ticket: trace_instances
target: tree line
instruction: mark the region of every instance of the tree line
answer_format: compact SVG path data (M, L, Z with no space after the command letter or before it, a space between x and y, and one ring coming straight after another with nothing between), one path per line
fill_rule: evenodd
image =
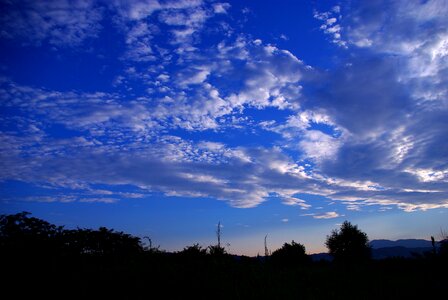
M102 227L96 230L90 229L66 229L62 226L57 226L41 219L33 217L27 212L20 213L0 216L0 247L3 255L13 254L18 255L22 254L31 255L79 255L102 256L123 256L141 253L150 253L163 252L157 247L153 247L150 238L150 246L144 247L141 238L125 233ZM371 250L367 234L360 230L357 226L345 221L340 228L334 230L327 236L325 244L334 261L348 263L363 262L371 259ZM267 255L272 262L285 263L308 263L310 259L303 244L293 241L289 243L284 243L282 247ZM208 255L216 257L230 255L221 244L221 226L219 222L216 230L218 243L205 248L196 243L186 247L177 253L183 257L199 258ZM446 237L440 242L440 246L436 249L432 236L434 250L432 254L447 256L448 252L448 241Z

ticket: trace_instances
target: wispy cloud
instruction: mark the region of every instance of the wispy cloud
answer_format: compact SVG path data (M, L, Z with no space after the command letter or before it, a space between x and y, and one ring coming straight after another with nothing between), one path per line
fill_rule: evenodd
M330 211L332 212L327 212L323 214L321 214L313 215L313 218L318 219L330 219L339 217L342 216L337 213L338 212Z
M18 3L14 2L4 2L3 12L0 17L0 22L2 29L0 35L5 38L13 39L18 37L22 39L27 43L38 44L45 42L57 46L77 46L84 42L87 38L95 38L99 33L102 27L100 23L103 17L103 10L93 1L39 1L25 0Z

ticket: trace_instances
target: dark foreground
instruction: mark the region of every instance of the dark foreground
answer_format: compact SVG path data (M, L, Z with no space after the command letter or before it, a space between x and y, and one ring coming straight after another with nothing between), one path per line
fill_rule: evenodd
M268 258L251 258L228 255L223 248L217 245L203 249L198 245L189 246L179 253L167 253L151 246L142 246L140 238L104 228L97 230L83 229L67 230L31 216L26 213L0 217L0 243L1 285L2 299L446 299L448 283L448 262L445 242L440 248L411 259L364 260L358 261L312 262L306 254L303 245L292 242L275 251Z
M254 299L409 299L443 299L447 294L447 264L436 260L419 259L409 260L396 259L392 260L374 261L360 265L345 266L326 263L314 263L303 266L281 266L255 259L227 257L205 257L198 259L187 259L164 253L144 253L133 257L102 257L88 256L51 258L51 257L20 258L8 259L2 256L3 289L2 293L12 295L11 299L29 296L33 299L39 298L80 299L149 299L153 298L166 299Z

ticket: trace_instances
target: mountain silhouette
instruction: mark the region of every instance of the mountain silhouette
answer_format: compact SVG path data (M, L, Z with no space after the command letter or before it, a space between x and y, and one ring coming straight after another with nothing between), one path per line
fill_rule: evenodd
M422 239L402 239L394 241L385 239L380 239L376 240L373 240L369 243L372 248L372 258L377 259L393 258L394 257L410 258L427 253L432 251L432 246L431 241L426 240ZM331 255L327 253L319 253L315 254L310 255L313 261L320 261L322 260L331 261L332 259Z
M374 240L370 241L370 245L372 249L376 249L390 247L398 247L413 248L417 248L432 247L431 241L422 239L400 239L395 241L384 239L377 239L379 240Z

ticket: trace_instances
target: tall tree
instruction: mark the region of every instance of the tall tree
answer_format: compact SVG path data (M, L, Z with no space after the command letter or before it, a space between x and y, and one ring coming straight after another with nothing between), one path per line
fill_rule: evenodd
M368 260L371 256L371 249L369 245L369 240L367 234L358 229L357 225L352 225L350 222L346 221L341 225L340 230L334 229L329 237L328 235L325 243L330 253L336 261L349 262L356 262Z

